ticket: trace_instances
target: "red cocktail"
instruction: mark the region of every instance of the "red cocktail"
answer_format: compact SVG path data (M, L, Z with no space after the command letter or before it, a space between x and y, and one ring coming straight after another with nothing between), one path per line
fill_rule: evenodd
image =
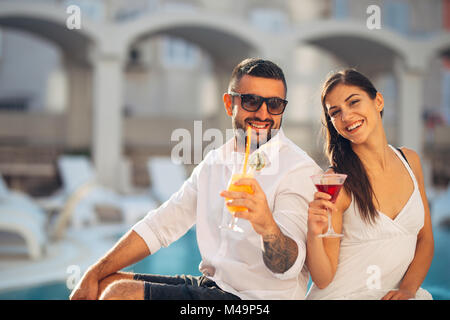
M315 175L311 177L318 191L323 192L329 194L332 198L329 200L334 203L335 202L347 176L348 175L342 174L318 174L320 175ZM331 218L331 212L327 208L328 216L328 229L326 233L319 235L319 237L342 237L344 234L339 234L334 231L332 227Z
M334 203L335 203L337 197L342 186L343 185L334 185L320 184L316 184L316 189L317 187L318 191L323 192L328 194L333 197L329 200Z

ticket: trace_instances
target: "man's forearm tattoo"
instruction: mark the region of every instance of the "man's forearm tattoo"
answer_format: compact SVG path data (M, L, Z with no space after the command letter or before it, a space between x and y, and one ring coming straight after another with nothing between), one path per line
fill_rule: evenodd
M263 260L265 264L272 272L277 273L283 273L287 271L294 263L298 255L298 248L296 243L291 238L287 237L281 233L275 234L267 235L263 237L264 249L263 256Z

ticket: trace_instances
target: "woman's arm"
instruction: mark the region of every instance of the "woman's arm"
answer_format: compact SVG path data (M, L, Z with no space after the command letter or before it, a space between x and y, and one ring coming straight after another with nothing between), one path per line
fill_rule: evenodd
M332 225L334 230L339 233L342 231L342 214L348 207L350 203L350 198L346 193L343 188L335 204L331 203L328 199L332 198L328 194L317 192L313 201L309 204L308 215L307 252L306 259L306 263L311 275L313 281L319 289L327 287L334 277L337 268L340 245L340 238L319 238L318 235L326 231L328 224L328 217L326 209L332 210Z
M419 156L413 150L405 148L401 148L409 162L418 183L425 211L424 225L418 234L415 255L399 286L399 290L391 291L383 298L384 300L405 299L414 298L417 291L420 287L430 267L434 252L434 243L430 213L428 202L425 191L423 174Z

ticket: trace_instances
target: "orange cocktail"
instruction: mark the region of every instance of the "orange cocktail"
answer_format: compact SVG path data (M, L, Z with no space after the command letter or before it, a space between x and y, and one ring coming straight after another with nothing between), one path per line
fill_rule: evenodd
M242 173L238 173L232 174L227 190L227 191L242 192L246 192L253 195L254 191L250 185L235 185L234 183L238 180L242 178L253 178L253 175L247 171L247 167L248 157L250 152L251 138L251 128L249 125L247 128L247 132L246 147L244 164ZM228 209L233 216L231 223L225 227L219 227L224 228L237 232L243 233L245 231L236 225L238 220L234 215L235 212L242 211L248 211L248 208L240 206L227 206ZM228 201L233 199L228 198L224 198Z
M242 178L253 178L253 174L247 173L246 174L240 173L237 173L233 174L229 183L227 191L242 192L246 192L252 195L254 191L250 185L236 185L233 183ZM229 211L232 213L239 211L245 211L249 210L245 207L239 206L227 206ZM231 200L230 198L226 198L226 201Z

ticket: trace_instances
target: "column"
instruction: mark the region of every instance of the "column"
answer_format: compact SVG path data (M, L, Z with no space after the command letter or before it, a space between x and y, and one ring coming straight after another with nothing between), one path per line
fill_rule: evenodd
M276 50L281 44L270 43L274 45L267 49L265 58L273 61L279 65L283 70L287 84L287 99L289 102L283 116L283 123L282 125L285 135L311 155L321 155L321 150L317 148L317 141L316 137L318 129L314 127L315 122L320 123L316 118L320 118L320 102L310 100L315 95L309 90L316 90L318 89L311 85L317 82L317 67L314 63L315 56L311 54L305 55L308 60L300 61L296 61L296 47L298 42L293 39L287 41L290 46L284 46L282 50ZM311 64L310 69L306 68L302 69L303 74L298 73L298 63ZM304 82L307 77L309 82Z
M222 98L223 94L228 90L229 81L231 76L232 70L225 70L224 68L220 68L216 66L215 69L215 74L218 86L217 109L216 127L222 131L224 138L225 143L226 130L232 128L232 119L227 115Z
M397 142L399 146L403 146L415 150L421 158L423 154L424 130L422 117L423 107L423 71L418 68L409 67L398 59L395 64L395 70L398 82L399 112L398 122L399 126L397 133L398 137Z
M120 187L120 175L117 173L121 170L122 154L122 136L123 132L122 115L123 91L123 55L119 54L107 54L100 52L96 52L92 55L93 69L93 127L92 154L99 183L116 189Z
M69 94L66 115L67 113L66 128L66 146L73 150L78 149L83 149L89 146L91 140L92 122L92 73L89 68L78 64L74 61L67 58L65 64L69 87Z

